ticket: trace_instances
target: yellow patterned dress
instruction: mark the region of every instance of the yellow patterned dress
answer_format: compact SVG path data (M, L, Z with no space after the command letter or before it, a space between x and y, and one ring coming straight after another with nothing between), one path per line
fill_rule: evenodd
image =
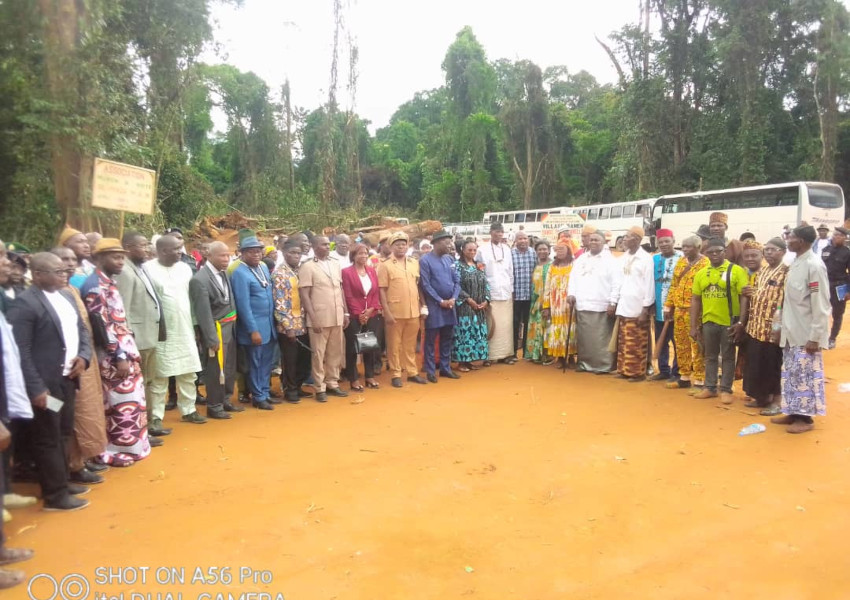
M559 358L567 356L566 342L568 326L571 317L571 313L568 301L568 283L573 264L559 265L551 263L545 283L542 306L550 311L550 320L546 330L545 346L550 357ZM574 324L570 331L569 348L569 354L576 354L576 328Z
M704 355L702 349L698 343L690 337L690 311L693 283L696 273L710 264L707 257L701 256L696 263L690 266L687 257L682 257L675 266L671 286L664 306L675 310L673 319L675 348L680 374L681 381L691 381L701 386L704 379Z

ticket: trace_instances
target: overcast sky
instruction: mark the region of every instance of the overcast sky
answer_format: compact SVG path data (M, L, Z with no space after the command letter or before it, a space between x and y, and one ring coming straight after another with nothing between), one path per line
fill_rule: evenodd
M398 106L412 97L415 92L435 88L443 83L442 61L457 32L469 24L490 58L530 59L542 67L565 64L572 73L585 68L602 82L613 82L616 75L604 52L594 40L594 34L603 39L612 31L639 18L639 0L523 0L509 3L490 0L430 0L424 3L407 0L351 0L345 9L346 31L355 38L359 53L356 111L372 123L371 129L385 126ZM313 110L327 99L333 35L333 0L245 0L241 9L214 3L213 16L221 57L204 56L208 62L226 61L244 71L253 71L265 80L278 98L281 84L289 77L294 104ZM347 106L348 57L341 53L338 90L342 107ZM341 39L341 48L347 48L347 39Z

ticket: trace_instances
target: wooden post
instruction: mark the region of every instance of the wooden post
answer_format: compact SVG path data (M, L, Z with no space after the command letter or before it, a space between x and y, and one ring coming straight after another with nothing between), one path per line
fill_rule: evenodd
M125 212L126 211L120 211L118 238L120 240L122 240L124 234Z

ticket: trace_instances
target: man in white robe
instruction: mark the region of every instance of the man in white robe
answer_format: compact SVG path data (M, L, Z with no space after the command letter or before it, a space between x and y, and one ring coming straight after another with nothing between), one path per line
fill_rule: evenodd
M490 290L491 301L489 309L492 320L491 338L489 345L489 359L512 364L518 362L514 355L513 324L513 280L514 276L511 249L503 240L504 230L502 223L493 222L490 227L490 242L481 244L475 258L477 262L483 263Z

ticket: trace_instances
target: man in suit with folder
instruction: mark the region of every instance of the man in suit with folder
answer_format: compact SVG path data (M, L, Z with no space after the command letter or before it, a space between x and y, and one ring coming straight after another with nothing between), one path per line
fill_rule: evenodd
M190 299L198 330L203 362L207 401L207 417L217 419L231 419L230 412L244 412L244 407L233 405L230 400L233 394L236 370L236 340L233 331L237 317L236 306L231 287L226 275L230 252L227 246L221 242L210 243L207 262L195 274L189 284Z
M7 316L20 350L21 368L34 412L34 420L27 422L24 436L37 466L46 511L70 511L82 509L88 505L88 501L73 496L89 491L87 487L68 483L69 474L65 452L65 442L73 430L75 397L80 375L87 368L92 356L90 339L74 300L66 289L68 275L62 260L50 253L38 253L31 258L32 286L25 291L8 311Z

